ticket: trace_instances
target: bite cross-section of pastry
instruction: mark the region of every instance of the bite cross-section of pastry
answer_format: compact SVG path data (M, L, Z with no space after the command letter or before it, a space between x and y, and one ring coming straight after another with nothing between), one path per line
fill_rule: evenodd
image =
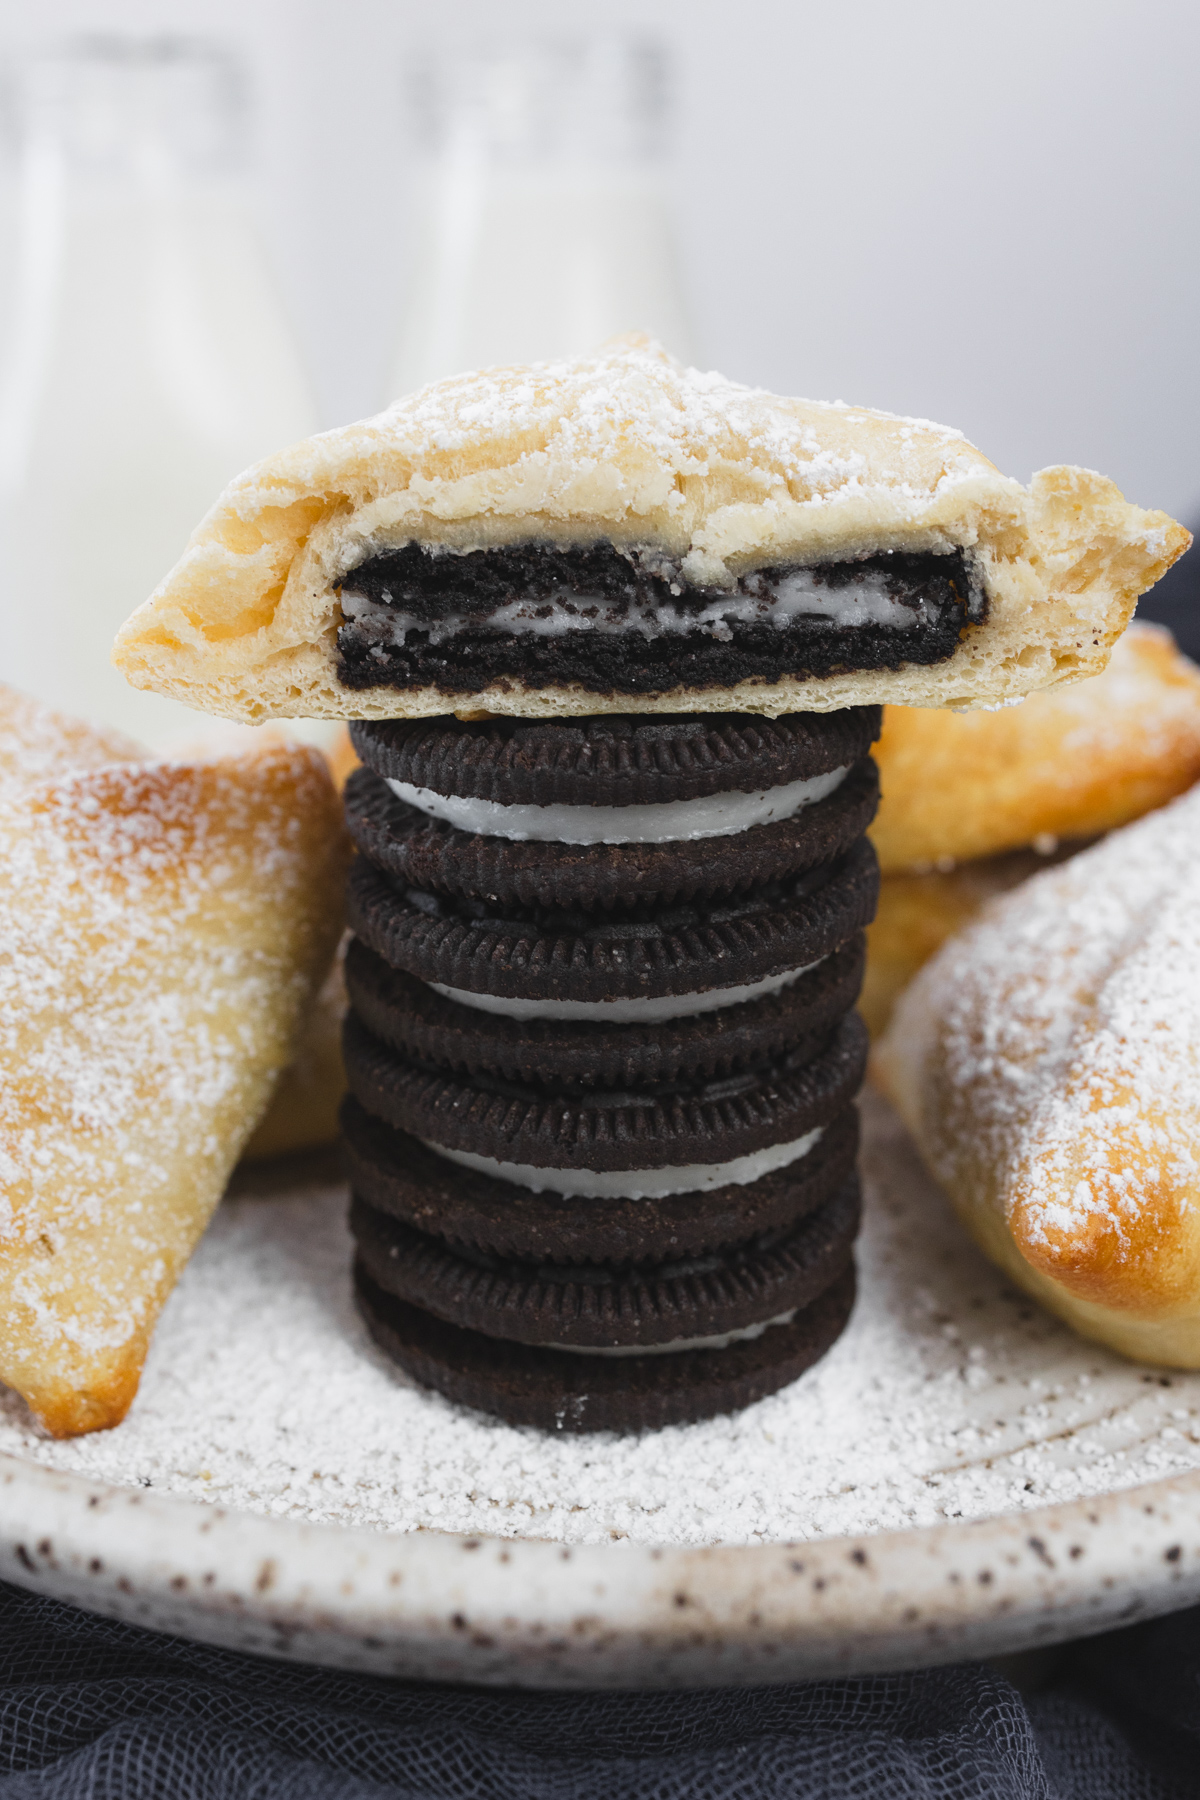
M0 808L0 1379L21 1393L50 1432L64 1435L116 1424L132 1402L155 1321L290 1057L301 1013L329 961L340 926L342 835L336 795L320 756L297 747L274 745L258 753L179 763L115 763L2 787Z
M1044 469L1028 489L1003 475L956 431L867 409L786 399L683 368L646 340L628 339L575 362L489 370L436 384L364 422L324 434L265 460L232 483L198 527L181 561L119 633L113 658L132 682L240 720L301 714L382 719L475 709L552 717L608 711L823 711L869 703L980 706L1099 671L1141 593L1181 554L1189 535L1167 517L1128 504L1109 480L1075 467Z
M1003 476L955 431L864 409L782 399L681 367L644 339L628 339L571 363L482 371L424 389L379 416L272 456L226 489L161 587L122 629L113 656L132 681L239 719L300 714L349 717L362 767L345 786L346 818L360 853L349 882L346 1136L359 1307L378 1345L420 1382L517 1423L572 1430L666 1426L746 1405L793 1379L832 1346L851 1313L858 1206L855 1096L865 1061L865 1031L854 1010L879 877L867 832L879 795L871 750L882 704L985 706L1100 670L1141 593L1189 542L1172 520L1127 504L1110 482L1081 469L1044 470L1027 489Z

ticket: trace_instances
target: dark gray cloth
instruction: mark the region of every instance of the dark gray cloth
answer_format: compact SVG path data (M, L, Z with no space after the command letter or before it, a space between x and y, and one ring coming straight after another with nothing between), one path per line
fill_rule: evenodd
M113 1623L0 1585L0 1800L359 1800L799 1800L1189 1800L1200 1794L1200 1609L1075 1646L1063 1654L1051 1683L1028 1699L986 1664L750 1690L578 1694L485 1690L356 1676L237 1655Z
M1200 662L1200 518L1189 524L1196 539L1192 546L1157 585L1141 598L1137 611L1138 617L1163 624L1171 629L1180 648L1191 658Z

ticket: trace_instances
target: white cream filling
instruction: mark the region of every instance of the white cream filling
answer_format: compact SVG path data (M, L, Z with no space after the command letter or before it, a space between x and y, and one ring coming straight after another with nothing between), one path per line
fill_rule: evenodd
M732 591L710 590L711 597L702 607L682 607L648 594L641 604L595 598L568 587L526 599L516 599L483 615L451 611L431 620L375 600L354 590L352 571L339 593L344 618L367 627L370 639L402 647L409 632L421 634L431 646L440 645L466 629L559 638L569 633L638 634L648 639L694 632L728 642L736 625L765 624L781 630L806 617L837 628L879 625L908 631L923 618L923 608L894 597L882 570L865 570L851 581L835 586L821 579L814 569L800 568L781 573L750 574Z
M799 568L782 575L754 574L745 579L746 598L761 604L769 596L769 622L776 627L789 626L799 617L817 617L838 628L878 625L896 629L911 629L923 615L920 608L895 597L889 590L887 578L881 571L864 571L856 580L835 587L817 579L813 569Z
M723 1349L734 1343L756 1339L771 1327L790 1324L799 1310L795 1308L771 1319L714 1336L679 1339L655 1345L588 1346L560 1344L549 1344L540 1347L588 1356L624 1357L668 1354L698 1349Z
M508 1162L422 1140L435 1154L480 1173L537 1192L549 1191L573 1198L658 1198L684 1192L713 1190L727 1185L746 1185L807 1155L821 1137L823 1128L818 1127L799 1138L716 1164L696 1164L627 1171L572 1170Z
M435 983L427 984L436 992L449 1000L487 1013L514 1018L521 1021L539 1019L612 1023L657 1023L720 1010L780 992L816 968L826 959L822 958L808 965L751 983L682 994L647 998L637 997L600 1001L510 998L473 992Z
M753 792L734 791L679 801L621 806L511 805L484 799L452 796L388 777L388 786L401 801L462 831L518 841L556 842L574 845L646 843L686 841L738 834L753 827L783 820L834 792L847 775L847 765L820 775Z

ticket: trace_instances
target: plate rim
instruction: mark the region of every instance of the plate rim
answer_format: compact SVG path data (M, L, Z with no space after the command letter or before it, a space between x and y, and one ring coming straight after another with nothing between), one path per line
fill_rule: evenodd
M0 1451L0 1578L106 1616L216 1646L310 1664L406 1678L556 1688L683 1687L771 1683L915 1667L1029 1649L1161 1614L1200 1600L1200 1468L1109 1493L1024 1511L865 1535L744 1545L561 1544L553 1540L419 1530L404 1533L253 1513L186 1496L122 1487Z

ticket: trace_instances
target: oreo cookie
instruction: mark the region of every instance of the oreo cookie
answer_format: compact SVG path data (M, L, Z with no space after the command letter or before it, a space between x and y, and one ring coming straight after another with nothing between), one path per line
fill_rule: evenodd
M448 1323L382 1291L360 1266L355 1273L356 1300L368 1330L381 1349L422 1385L437 1390L451 1400L518 1424L550 1430L630 1432L686 1423L738 1410L790 1383L822 1357L843 1331L853 1306L856 1284L851 1264L824 1293L785 1324L769 1324L759 1333L719 1348L617 1356L540 1348L492 1338Z
M859 1222L860 1200L857 1177L851 1176L821 1207L783 1228L703 1255L623 1267L612 1264L544 1264L475 1251L468 1255L355 1199L349 1217L361 1264L376 1286L449 1322L496 1338L543 1346L651 1348L738 1332L809 1305L846 1269Z
M986 616L986 599L961 550L887 553L816 565L772 564L744 571L728 588L693 587L677 559L660 546L628 546L602 541L578 545L525 542L472 549L415 543L377 551L344 575L339 590L344 621L337 630L338 680L345 688L436 688L447 696L493 690L577 689L612 697L731 688L741 683L939 662L953 655L965 625Z
M638 1429L697 1418L745 1404L794 1378L834 1342L854 1300L851 1249L859 1218L854 1097L866 1066L866 1029L853 1011L878 889L878 863L865 835L879 797L870 748L881 713L864 709L767 721L744 715L355 722L352 737L365 764L345 787L346 816L360 853L350 877L345 1130L359 1305L377 1343L423 1384L512 1421L566 1429Z
M865 962L865 940L861 931L799 976L761 997L660 1021L619 1020L620 1007L599 1002L599 1011L618 1012L618 1023L593 1018L512 1016L454 1000L405 972L392 968L360 939L352 940L345 961L346 984L352 1008L370 1032L409 1060L443 1068L465 1077L490 1073L518 1083L535 1083L551 1070L559 1091L629 1088L725 1076L770 1063L785 1054L807 1061L824 1052L837 1023L857 1000Z
M386 962L422 980L459 992L532 1002L601 1004L634 999L658 999L747 986L796 971L820 960L867 926L873 916L878 894L878 864L870 842L862 837L838 860L737 896L695 900L679 905L644 903L599 912L459 899L393 883L363 857L354 860L347 888L347 916L351 929Z
M652 1198L591 1198L582 1203L549 1191L538 1192L449 1161L413 1137L372 1116L350 1095L342 1105L343 1153L351 1186L371 1207L467 1253L533 1259L542 1264L579 1263L629 1265L709 1253L788 1226L815 1211L852 1175L858 1146L858 1111L849 1104L834 1116L806 1155L753 1181Z
M881 708L860 707L827 714L796 713L771 720L748 714L686 715L607 715L550 721L500 717L467 721L450 718L351 722L351 738L361 761L378 775L433 794L509 806L626 807L669 804L722 794L773 789L859 762L880 733Z
M839 858L860 839L874 817L879 797L878 773L871 757L863 756L827 793L787 815L718 834L647 841L585 842L522 840L461 827L404 802L372 769L358 768L346 783L344 801L347 824L360 852L395 881L408 888L514 906L601 909L632 906L640 900L674 903L715 895L737 895ZM683 803L710 806L706 800Z
M798 1066L787 1055L768 1067L716 1080L618 1093L600 1091L574 1096L479 1076L469 1084L443 1071L404 1061L372 1035L351 1012L346 1021L343 1046L349 1089L366 1111L440 1149L448 1158L523 1186L580 1197L651 1197L748 1181L800 1158L817 1140L816 1135L851 1100L862 1081L868 1045L865 1025L853 1012L842 1019L824 1056Z

